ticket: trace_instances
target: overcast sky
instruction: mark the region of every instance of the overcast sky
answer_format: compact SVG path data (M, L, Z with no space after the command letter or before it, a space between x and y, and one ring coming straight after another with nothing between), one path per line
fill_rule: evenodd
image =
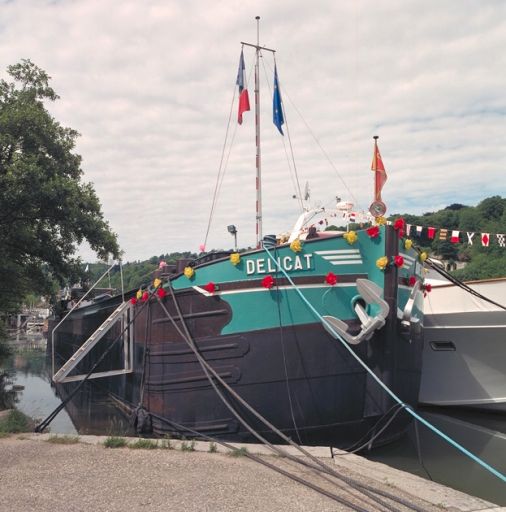
M234 92L241 41L256 43L256 15L261 15L260 44L275 49L280 85L291 140L280 135L272 123L272 55L264 51L261 67L264 234L290 230L299 212L286 152L292 145L300 183L309 182L312 204L332 206L336 194L366 209L372 201L373 183L370 169L374 135L380 135L379 146L389 178L382 193L389 212L424 213L457 202L473 206L488 195L506 195L506 1L399 1L273 0L247 1L162 0L0 1L0 76L6 79L5 67L27 57L52 76L52 86L62 98L49 108L60 123L81 132L76 151L83 156L84 181L93 182L107 220L117 234L127 262L179 250L197 251L205 235ZM245 113L243 126L236 126L237 105L233 106L229 136L234 139L206 249L232 247L232 239L225 226L237 225L239 247L255 244L255 157L253 112ZM252 104L254 53L245 47L246 72ZM92 253L85 248L80 251L85 260L94 261Z

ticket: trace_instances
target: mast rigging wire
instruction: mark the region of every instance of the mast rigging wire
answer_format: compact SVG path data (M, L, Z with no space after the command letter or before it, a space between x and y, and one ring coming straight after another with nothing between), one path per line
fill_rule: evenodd
M290 156L288 153L284 136L282 140L290 176L295 192L296 197L298 200L302 212L304 210L301 187L293 148L286 111L282 100L281 102L282 108L290 151ZM271 97L273 96L273 92L271 88L264 59L262 59L262 64L266 83ZM273 56L274 62L276 67L276 58L274 53ZM280 87L280 81L278 75L278 87Z
M229 143L229 134L231 123L237 88L237 84L234 84L234 90L230 107L229 115L226 128L225 136L223 144L215 187L213 194L213 198L203 245L206 247L211 226L224 179L237 132L238 124L235 122L233 132ZM245 77L246 90L253 70L251 66L249 73L249 78ZM245 47L243 43L242 48Z
M306 120L302 114L293 101L286 89L283 89L283 95L287 97L290 102L292 106L299 116L317 145L326 159L337 175L342 184L349 194L354 203L361 209L361 206L339 172L337 168L326 151L321 144ZM284 105L283 110L284 112Z
M234 84L234 90L232 100L230 107L229 115L226 127L225 136L222 148L220 160L217 177L212 200L211 208L208 220L208 223L204 239L204 247L206 246L211 225L214 214L215 209L220 185L220 176L225 173L223 166L228 138L231 123L232 113L236 95L236 84Z

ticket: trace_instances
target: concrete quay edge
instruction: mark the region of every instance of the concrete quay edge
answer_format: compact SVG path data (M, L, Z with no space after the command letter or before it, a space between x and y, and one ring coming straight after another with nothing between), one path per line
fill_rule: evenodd
M334 449L334 457L328 447L305 446L302 448L315 457L325 460L339 468L369 479L371 483L392 489L396 488L411 495L443 509L459 512L506 512L506 508L446 486L391 467L379 462L371 461L361 456L344 452ZM272 451L264 445L244 443L226 443L237 449L245 448L251 454L266 456L272 455ZM79 435L79 442L85 444L102 445L109 436ZM22 438L37 441L46 441L52 437L67 437L62 435L46 433L41 434L29 433L22 434ZM195 441L193 447L196 452L209 452L210 442L204 441ZM300 452L291 446L281 445L280 448L293 455L300 456ZM217 453L229 453L229 449L215 442ZM174 449L178 449L183 441L171 438L170 442ZM123 438L128 442L138 441L138 437L117 436ZM151 439L151 441L162 443L161 439Z

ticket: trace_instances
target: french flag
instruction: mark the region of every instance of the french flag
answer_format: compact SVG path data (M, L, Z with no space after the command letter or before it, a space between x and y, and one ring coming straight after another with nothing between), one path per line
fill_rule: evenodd
M242 124L242 116L245 111L250 111L250 107L248 91L245 85L244 73L245 67L243 52L243 49L241 51L239 66L236 83L238 85L239 93L238 121L238 124Z

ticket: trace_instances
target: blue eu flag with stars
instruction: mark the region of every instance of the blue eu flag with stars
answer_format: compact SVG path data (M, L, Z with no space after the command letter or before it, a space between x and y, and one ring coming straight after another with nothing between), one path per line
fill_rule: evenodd
M274 75L274 83L273 106L273 122L278 129L281 134L284 135L282 128L284 121L281 98L278 81L277 69L275 66Z

